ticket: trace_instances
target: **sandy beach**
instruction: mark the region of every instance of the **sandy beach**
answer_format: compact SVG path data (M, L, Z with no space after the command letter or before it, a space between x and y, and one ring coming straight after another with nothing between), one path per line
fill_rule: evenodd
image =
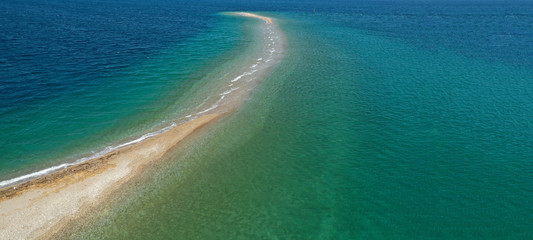
M142 172L145 167L159 159L175 145L198 129L212 122L222 115L218 114L209 114L185 123L154 137L141 142L110 153L102 157L85 162L19 185L0 190L0 239L35 239L52 233L53 229L59 228L61 224L82 214L87 209L97 204L116 189Z

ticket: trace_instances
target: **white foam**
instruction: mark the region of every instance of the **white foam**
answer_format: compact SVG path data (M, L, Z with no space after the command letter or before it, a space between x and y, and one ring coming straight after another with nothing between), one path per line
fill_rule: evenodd
M219 105L215 104L210 107L204 110L197 113L197 115L199 115L205 113L214 109L218 107L218 106Z
M220 93L219 95L223 96L228 94L232 92L232 90L226 90L228 91L224 91L221 95Z
M36 172L22 176L0 182L0 188L3 187L11 185L15 183L21 182L21 181L34 178L45 175L72 165L74 164L62 164L60 165L49 168Z
M235 82L239 80L240 78L244 77L246 73L244 73L238 76L229 82Z
M257 72L257 69L254 69L253 70L245 72L242 74L238 76L229 82L233 82L232 83L237 81L241 79L242 77L246 76L251 75L256 72ZM255 68L255 66L251 66L253 67Z
M218 105L225 97L225 95L221 95L220 99L219 97L219 100L216 101L215 105Z

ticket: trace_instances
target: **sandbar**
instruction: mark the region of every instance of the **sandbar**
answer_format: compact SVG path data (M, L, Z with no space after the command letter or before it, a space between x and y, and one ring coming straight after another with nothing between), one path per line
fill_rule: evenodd
M78 164L16 186L0 189L0 239L33 239L48 235L52 229L58 229L61 224L77 217L87 209L97 204L112 192L136 176L156 160L160 159L177 144L195 131L219 118L222 114L211 114L202 116L173 128L168 131L143 141L109 153L102 157Z
M105 203L105 199L122 186L131 181L155 162L160 159L183 139L236 109L232 108L225 111L218 110L217 113L210 113L184 123L158 135L116 150L94 159L62 169L44 176L12 186L0 189L0 239L25 239L46 238L53 235L59 229L64 229L68 222L81 216L100 204ZM273 24L272 18L245 12L233 12L237 15L261 19L267 24ZM235 101L242 103L242 97ZM270 64L266 60L263 64ZM231 106L238 106L234 102Z

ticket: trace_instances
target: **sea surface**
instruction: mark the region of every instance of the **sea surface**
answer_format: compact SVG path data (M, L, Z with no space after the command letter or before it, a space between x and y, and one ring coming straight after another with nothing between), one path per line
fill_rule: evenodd
M179 121L198 104L195 95L210 94L211 86L247 61L243 56L254 52L257 21L221 14L227 11L251 11L275 18L287 38L286 57L254 90L252 97L237 111L210 128L202 131L165 157L169 160L148 171L142 178L121 191L105 206L77 221L59 237L78 239L517 239L533 239L533 3L432 2L314 1L133 1L15 1L0 2L0 181L5 180L94 155Z

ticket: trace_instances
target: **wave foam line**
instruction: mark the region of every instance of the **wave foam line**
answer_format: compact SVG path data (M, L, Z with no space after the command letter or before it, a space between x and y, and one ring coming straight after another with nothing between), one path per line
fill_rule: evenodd
M73 162L69 163L65 163L55 166L50 167L42 170L25 175L10 179L6 180L0 182L0 188L2 188L29 180L44 176L65 168L72 166L94 159L101 157L111 152L125 147L145 140L151 138L160 134L168 131L178 125L176 123L172 123L171 125L156 131L145 134L138 138L128 142L115 146L111 146L105 147L105 149L90 156L81 158Z
M204 110L197 113L197 115L199 115L205 113L218 107L218 106L219 105L215 104L210 107Z

